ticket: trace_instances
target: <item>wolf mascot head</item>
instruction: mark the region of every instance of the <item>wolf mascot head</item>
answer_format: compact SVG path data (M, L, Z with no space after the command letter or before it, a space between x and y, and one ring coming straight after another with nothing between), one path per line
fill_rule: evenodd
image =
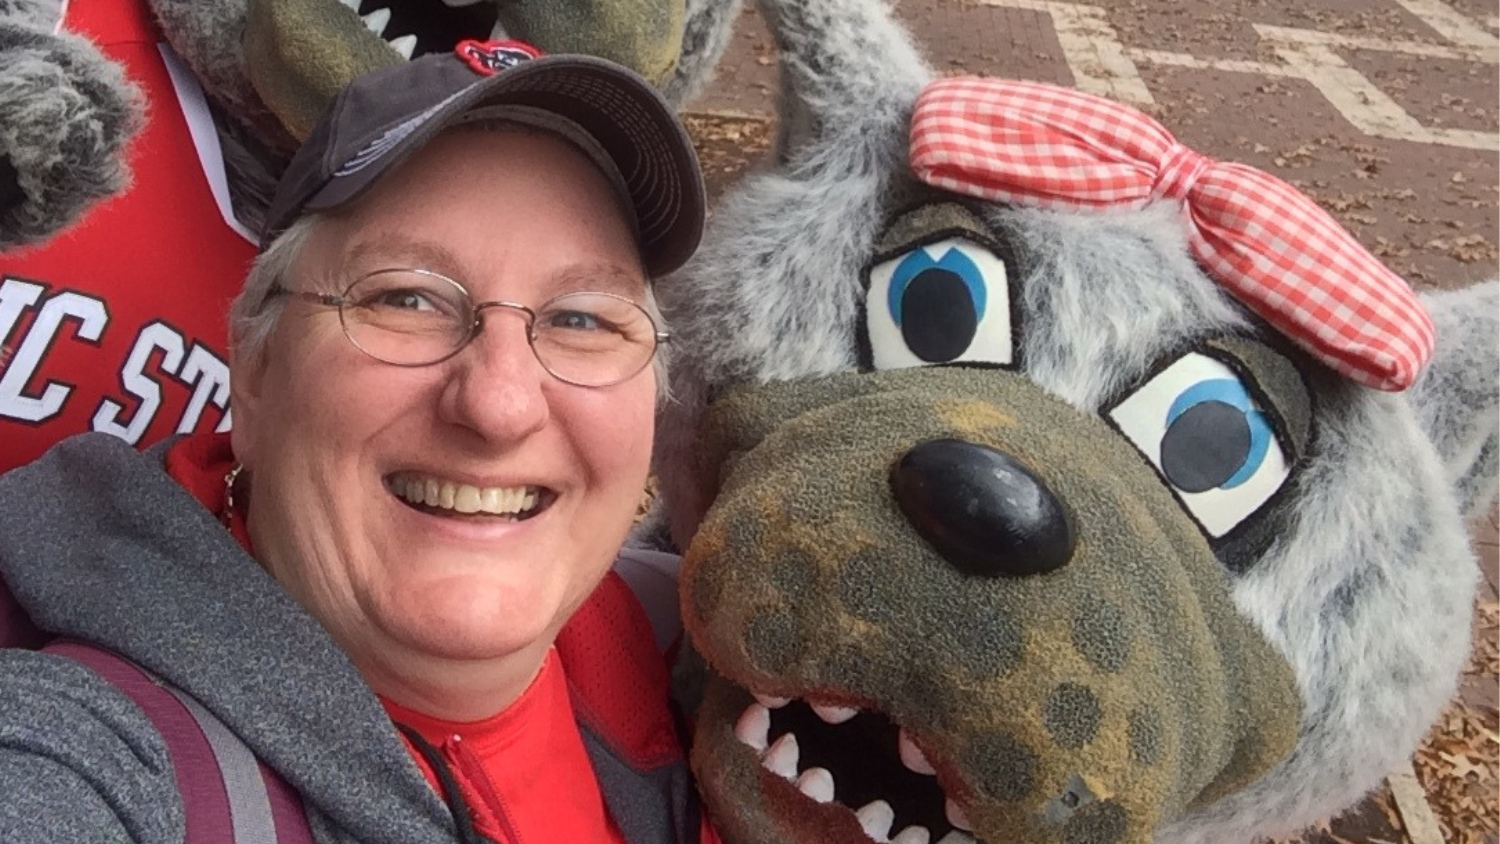
M740 842L991 842L995 844L1238 844L1307 824L1349 805L1410 752L1451 692L1467 648L1476 568L1464 515L1492 499L1496 464L1496 285L1418 298L1303 198L1271 179L1193 155L1145 117L1075 93L990 80L937 80L879 4L865 0L771 0L763 4L782 53L782 131L775 170L746 180L721 202L700 257L661 292L674 337L674 404L658 438L662 489L672 532L685 551L680 595L686 628L705 665L695 726L694 767L727 840ZM1082 173L1067 200L1047 193Z

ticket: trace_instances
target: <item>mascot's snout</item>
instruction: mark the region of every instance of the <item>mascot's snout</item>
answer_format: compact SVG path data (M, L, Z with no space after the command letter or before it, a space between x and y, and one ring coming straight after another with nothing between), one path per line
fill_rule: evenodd
M711 681L705 705L723 713L722 729L699 737L700 768L710 773L738 765L750 775L791 780L762 789L775 814L835 828L868 801L883 800L894 808L893 830L921 823L937 842L954 830L996 843L1037 844L1089 841L1147 844L1161 820L1257 778L1295 744L1300 702L1290 667L1232 607L1229 578L1200 530L1137 452L1112 428L1000 369L937 367L840 376L734 390L709 407L703 440L726 468L720 490L684 562L684 613L697 645L725 678ZM859 786L864 771L901 762L914 780L929 769L937 782L889 793ZM843 808L817 804L818 787L804 775L814 767L826 773ZM856 712L857 718L829 724L829 712Z

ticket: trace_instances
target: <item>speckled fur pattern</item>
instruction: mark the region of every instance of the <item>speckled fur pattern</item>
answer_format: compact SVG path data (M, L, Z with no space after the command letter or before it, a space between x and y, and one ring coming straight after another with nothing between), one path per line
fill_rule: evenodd
M58 10L45 4L0 1L0 158L13 167L21 198L19 204L0 208L0 249L17 248L46 239L71 224L97 202L121 190L130 178L119 153L144 121L140 92L87 40L67 34L52 34Z
M1497 452L1497 284L1492 281L1464 290L1425 296L1439 330L1439 349L1423 379L1407 394L1385 394L1315 376L1314 445L1298 469L1296 496L1255 565L1232 582L1234 604L1292 666L1304 704L1299 739L1290 755L1250 786L1208 805L1196 805L1156 830L1155 844L1239 844L1302 827L1348 807L1407 757L1451 693L1466 654L1477 567L1465 533L1465 515L1494 501ZM882 227L896 214L934 193L914 181L906 167L908 117L913 100L932 73L878 0L762 0L782 54L783 126L775 170L750 177L723 198L696 260L661 287L660 301L675 334L674 403L658 428L658 474L674 541L687 549L719 483L721 467L703 464L696 438L704 404L730 386L823 376L856 370L856 322L864 294L860 275ZM964 199L1022 256L1018 287L1024 377L1084 414L1094 414L1169 352L1215 334L1265 330L1196 267L1172 209L1076 214L976 205Z

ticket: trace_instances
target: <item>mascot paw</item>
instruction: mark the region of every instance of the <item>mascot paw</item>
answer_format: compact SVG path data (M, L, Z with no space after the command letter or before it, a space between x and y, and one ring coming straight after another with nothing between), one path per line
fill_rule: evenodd
M126 143L143 122L143 100L138 90L87 40L66 34L54 35L0 19L0 251L39 242L76 221L92 204L121 190L129 180L123 153Z

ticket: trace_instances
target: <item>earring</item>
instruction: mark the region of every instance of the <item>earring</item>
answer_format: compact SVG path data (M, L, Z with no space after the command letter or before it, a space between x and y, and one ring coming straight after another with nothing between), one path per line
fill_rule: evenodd
M234 498L234 490L236 481L244 468L243 464L238 463L224 476L225 488L225 503L221 516L221 520L226 527L230 526L235 507Z

